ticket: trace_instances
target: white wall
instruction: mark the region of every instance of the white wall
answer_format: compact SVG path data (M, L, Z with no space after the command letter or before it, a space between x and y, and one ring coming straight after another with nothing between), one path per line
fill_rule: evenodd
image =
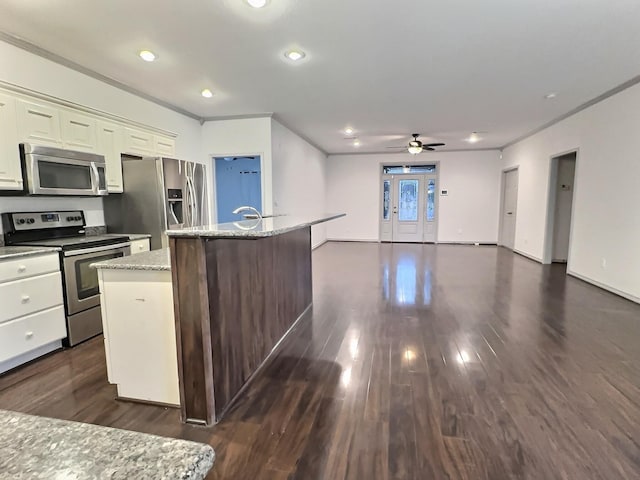
M210 191L214 192L213 157L260 155L262 163L261 167L263 203L263 214L271 214L273 202L271 128L271 118L254 118L208 121L202 125L201 148L201 156L206 159L209 176ZM215 195L211 195L211 211L215 213Z
M520 165L520 182L518 196L518 213L516 227L516 249L538 259L543 258L550 166L551 157L578 148L572 223L572 232L568 268L571 273L640 302L640 216L636 211L640 203L640 134L640 85L635 85L552 126L504 150L504 167Z
M327 237L333 240L377 241L379 237L380 166L385 163L411 162L438 163L439 175L438 191L448 188L449 196L438 196L439 205L438 242L477 242L496 243L498 235L501 162L498 150L490 151L434 152L415 158L405 154L329 155L327 165L327 209L331 211L346 212L348 217L331 222L327 226Z
M326 155L275 120L273 119L271 129L272 136L273 188L273 210L275 214L299 214L312 215L325 213L326 175ZM316 247L326 241L326 223L312 226L312 246Z

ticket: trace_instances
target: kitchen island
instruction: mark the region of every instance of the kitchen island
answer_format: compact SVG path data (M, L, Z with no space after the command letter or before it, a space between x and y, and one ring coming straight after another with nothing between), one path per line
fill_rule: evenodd
M168 438L137 432L0 410L0 478L44 480L57 479L181 479L202 480L214 464L215 455L211 446L189 441Z
M167 231L170 246L182 418L184 422L209 425L217 422L295 324L310 307L312 302L311 253L311 226L344 216L344 214L326 214L315 217L285 216L187 228Z

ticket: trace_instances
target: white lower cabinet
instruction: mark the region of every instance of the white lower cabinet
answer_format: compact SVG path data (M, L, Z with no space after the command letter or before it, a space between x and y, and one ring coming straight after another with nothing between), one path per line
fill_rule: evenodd
M170 271L124 270L98 269L100 287L102 316L108 378L109 382L117 385L118 396L125 399L172 405L180 405L178 381L178 366L173 307L173 291Z
M4 372L61 347L61 340L67 336L61 274L59 270L59 258L57 253L0 260L0 373Z

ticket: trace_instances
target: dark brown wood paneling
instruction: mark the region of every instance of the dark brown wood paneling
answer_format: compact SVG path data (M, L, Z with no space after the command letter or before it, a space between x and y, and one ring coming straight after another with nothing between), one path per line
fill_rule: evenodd
M261 365L294 323L312 302L310 226L280 235L257 239L173 238L171 245L176 264L174 271L174 291L176 306L176 323L179 334L181 365L181 393L184 403L185 418L202 420L210 423L212 409L218 419L245 384ZM210 386L202 383L203 377L212 384L214 397L205 401Z
M184 422L209 423L214 422L213 372L211 358L211 338L208 319L209 301L203 240L198 238L177 240L172 238L170 242L174 305L182 418Z

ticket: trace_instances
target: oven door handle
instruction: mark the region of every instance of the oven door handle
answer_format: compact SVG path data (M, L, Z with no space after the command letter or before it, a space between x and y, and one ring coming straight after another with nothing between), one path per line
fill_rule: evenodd
M65 257L81 255L112 250L116 251L130 247L131 243L127 242L128 243L121 243L83 249L84 248L76 249L64 252Z

